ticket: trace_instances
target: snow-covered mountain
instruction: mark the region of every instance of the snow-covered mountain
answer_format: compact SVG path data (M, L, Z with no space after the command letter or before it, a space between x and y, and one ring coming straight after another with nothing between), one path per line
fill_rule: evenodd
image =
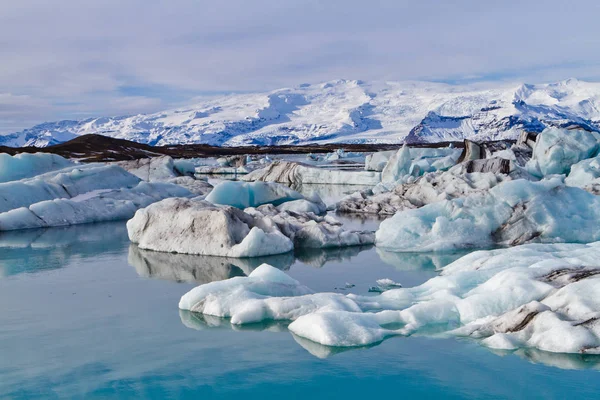
M515 139L521 131L540 131L546 126L580 125L592 130L600 130L600 84L571 79L556 83L483 89L473 86L462 86L423 82L369 82L342 80L312 85L304 84L294 88L286 88L264 93L236 94L208 99L196 105L163 112L130 116L94 118L77 121L64 121L41 124L16 133L0 137L0 145L16 147L23 146L46 146L62 142L84 134L98 134L155 145L202 143L214 145L267 145L340 142L358 143L434 142L467 138L478 140L501 139Z

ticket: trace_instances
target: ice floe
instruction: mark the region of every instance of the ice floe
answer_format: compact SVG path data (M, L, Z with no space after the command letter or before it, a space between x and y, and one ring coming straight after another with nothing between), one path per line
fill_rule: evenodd
M343 228L341 223L329 216L321 217L315 214L281 210L271 204L243 210L229 206L218 206L207 201L172 198L165 200L138 211L127 224L130 240L141 248L158 251L231 257L253 257L285 253L295 248L317 248L338 247L370 244L374 243L374 233L367 231L348 231Z
M305 184L334 184L357 185L375 185L379 183L381 179L381 173L373 171L349 171L318 168L294 162L280 161L276 161L264 168L256 170L240 178L245 181L257 181L276 182L283 183L293 188L296 188Z
M162 157L149 158L127 161L118 162L117 164L127 171L145 181L150 182L157 182L172 183L184 187L196 195L205 195L212 190L213 186L203 179L197 179L195 176L195 166L191 161L182 159L174 159L168 156L160 156Z
M70 225L132 218L136 210L164 198L178 196L192 196L190 192L184 188L174 184L141 182L139 178L114 165L84 165L46 173L32 178L4 183L0 183L0 230L11 230Z
M532 241L547 242L588 242L600 240L600 198L578 188L565 186L561 178L555 178L538 182L519 180L506 182L482 193L473 194L467 197L433 203L418 209L406 210L383 222L377 232L377 246L394 251L429 251L490 246L494 244L509 245L516 245Z
M66 168L73 165L72 162L58 155L46 153L35 153L33 154L23 153L12 156L5 153L0 153L0 182L8 182L36 176L46 172L54 171L60 169Z
M442 269L441 274L416 287L392 289L375 296L344 295L337 293L316 293L272 266L262 265L247 277L240 277L199 286L183 296L179 304L180 309L213 316L230 318L231 324L245 324L273 320L290 320L289 330L296 336L327 346L353 347L374 344L390 336L404 336L416 334L469 337L481 340L482 344L495 349L531 348L548 352L600 354L600 302L596 296L600 287L600 243L586 244L534 244L505 249L472 252Z
M316 195L312 196L310 200L305 198L303 195L285 185L273 182L253 182L225 181L218 184L207 196L206 200L214 204L233 206L242 209L250 207L257 207L266 204L281 205L283 209L287 209L295 211L311 211L318 214L323 212L327 209L320 198ZM292 204L283 205L288 202L294 203Z
M533 150L533 158L528 162L527 167L531 173L540 177L555 174L569 174L572 165L589 158L595 157L600 150L600 134L580 129L569 129L549 128L538 134Z
M356 212L392 215L401 210L418 208L431 203L467 196L486 191L506 180L510 180L509 176L490 172L482 173L467 173L462 165L458 165L447 171L440 171L426 174L422 177L410 179L406 182L395 185L391 191L376 193L372 190L357 192L342 199L337 205L337 211L352 213Z

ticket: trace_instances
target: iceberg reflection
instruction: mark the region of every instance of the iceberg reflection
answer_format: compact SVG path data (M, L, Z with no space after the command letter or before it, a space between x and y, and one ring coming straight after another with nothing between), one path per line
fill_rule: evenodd
M242 258L236 258L157 252L140 249L136 244L130 244L128 262L133 266L141 277L168 280L178 282L198 283L202 284L231 278L237 276L246 276L263 263L267 263L281 270L288 270L294 261L294 255L290 253L264 257Z

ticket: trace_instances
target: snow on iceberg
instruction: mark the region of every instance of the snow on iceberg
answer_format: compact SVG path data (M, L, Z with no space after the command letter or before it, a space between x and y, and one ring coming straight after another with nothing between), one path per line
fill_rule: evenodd
M275 268L264 264L247 277L231 279L199 286L183 296L179 304L180 309L213 316L231 318L231 324L245 324L273 320L292 320L289 329L296 336L327 346L354 347L375 344L389 337L417 334L471 337L492 348L509 350L531 348L549 352L600 354L600 301L597 294L600 289L600 269L597 264L600 254L600 243L586 244L534 244L505 249L473 252L445 267L439 275L418 286L388 290L377 296L342 295L335 293L315 293Z
M73 165L72 162L58 155L46 153L35 153L33 154L23 153L12 156L5 153L0 153L0 183L18 180L35 176L43 173L66 168Z
M538 182L522 180L509 181L497 186L486 192L452 200L435 203L418 209L399 212L394 217L382 222L377 233L377 246L393 251L431 251L490 246L495 244L508 245L516 245L532 241L545 242L588 242L600 240L600 198L578 188L565 186L559 177Z
M600 134L580 129L570 129L548 128L538 135L533 150L533 155L531 160L527 164L529 172L539 177L555 174L569 174L572 165L580 161L597 156L600 149Z
M232 257L253 257L285 253L296 247L321 248L373 244L375 235L371 232L357 232L344 230L341 223L330 217L320 217L312 213L299 213L291 211L281 211L271 204L243 210L234 207L215 205L207 201L183 199L167 199L137 212L127 224L130 240L143 249L167 252Z

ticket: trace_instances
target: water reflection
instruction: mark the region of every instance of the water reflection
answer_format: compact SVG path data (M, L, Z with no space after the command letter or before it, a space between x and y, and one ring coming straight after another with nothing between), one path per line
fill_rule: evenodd
M128 240L126 226L121 222L104 223L39 229L0 232L0 277L6 277L24 273L33 273L61 268L68 264L73 258L94 258L120 251Z
M272 256L247 258L236 258L157 252L141 249L132 243L129 247L128 263L134 267L139 276L181 282L197 283L202 284L231 278L237 276L246 276L263 263L267 263L281 270L288 270L294 261L294 255L290 253Z
M235 324L231 324L230 319L217 317L183 310L179 310L179 314L183 325L191 329L200 331L208 329L224 329L238 331L260 331L283 332L287 332L290 321L264 321L256 323L240 325Z
M469 251L442 252L436 253L421 253L393 252L387 251L380 248L376 248L377 253L383 262L394 267L399 270L405 271L418 270L428 270L433 271L438 270L446 266L469 253Z
M348 261L362 252L372 249L373 245L364 245L362 246L356 246L322 249L296 249L294 252L294 256L303 263L314 267L319 268L330 262L337 262Z
M506 351L489 349L496 355L501 356L515 355L528 361L535 364L539 364L569 370L580 370L589 369L600 370L600 355L580 354L553 353L531 348L525 348L514 351Z
M552 353L530 348L507 351L486 348L492 353L498 356L503 357L515 355L532 363L568 370L583 370L587 369L600 370L600 355ZM231 324L229 319L180 310L179 315L184 326L199 331L210 329L224 329L236 331L258 331L287 332L290 321L265 321L258 323L243 325ZM323 359L353 350L362 350L379 346L381 342L366 346L348 347L342 347L326 346L290 333L296 342L303 348L315 357ZM428 332L434 336L436 332ZM394 340L403 340L397 338Z

